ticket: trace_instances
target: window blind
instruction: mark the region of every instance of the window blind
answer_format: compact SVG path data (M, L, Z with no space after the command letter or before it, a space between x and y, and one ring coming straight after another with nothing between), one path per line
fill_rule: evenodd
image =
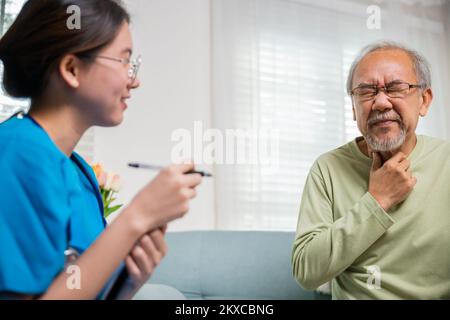
M351 102L344 89L349 67L360 49L369 42L389 36L391 40L411 40L422 37L429 39L442 39L445 35L435 30L423 30L416 27L395 32L387 25L380 30L368 30L366 26L367 17L364 6L359 5L361 12L343 11L338 0L333 7L320 5L321 1L251 0L218 0L213 2L214 124L217 128L262 129L276 129L279 133L279 168L276 174L265 174L260 165L217 165L217 228L225 229L295 230L303 187L311 165L319 155L342 145L360 135L353 118ZM441 48L447 54L437 58L432 56L434 64L444 63L449 54L446 48ZM445 132L445 125L435 121L434 126L441 132ZM383 12L395 15L388 7ZM436 20L432 26L439 25L443 22ZM417 50L427 49L423 43ZM395 24L395 28L401 29L402 25ZM403 38L406 33L411 36Z

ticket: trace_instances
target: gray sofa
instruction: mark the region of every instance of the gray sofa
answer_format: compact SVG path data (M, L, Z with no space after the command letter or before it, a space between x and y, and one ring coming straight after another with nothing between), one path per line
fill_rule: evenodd
M290 258L292 245L295 234L290 232L242 231L194 231L192 232L178 232L168 233L166 237L169 247L169 252L148 282L136 295L135 299L239 299L258 300L262 299L287 300L300 300L331 299L330 296L302 289L292 277Z

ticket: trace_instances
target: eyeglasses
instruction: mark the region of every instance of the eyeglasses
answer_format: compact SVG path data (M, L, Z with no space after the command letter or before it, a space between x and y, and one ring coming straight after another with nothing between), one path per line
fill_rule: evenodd
M375 85L362 84L351 90L351 95L356 97L362 100L368 100L373 98L377 96L380 91L384 91L386 95L392 98L405 98L409 93L412 88L423 88L426 86L423 84L410 84L406 82L400 81L394 81L387 84L383 87L379 87Z
M132 82L132 84L135 82L140 66L142 62L141 56L139 56L135 59L119 58L110 57L106 56L98 55L93 57L103 59L119 62L123 64L124 66L129 65L131 66L128 70L128 75Z

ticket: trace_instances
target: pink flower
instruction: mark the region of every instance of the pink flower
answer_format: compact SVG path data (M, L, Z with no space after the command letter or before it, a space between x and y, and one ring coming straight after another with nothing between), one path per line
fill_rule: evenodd
M115 174L112 180L111 185L111 190L115 192L119 192L122 186L122 181L119 175Z
M106 180L104 187L105 190L107 191L111 190L111 186L113 181L114 175L113 173L107 173Z
M104 171L102 171L98 177L97 176L98 182L100 187L105 187L106 182L107 178L107 173Z
M102 197L104 209L104 216L105 218L114 212L118 210L123 206L122 204L116 205L111 204L116 200L115 194L121 190L122 182L120 176L116 174L106 172L103 168L101 164L96 163L91 166L96 176L99 185L100 191Z
M98 180L100 174L104 171L102 165L98 163L91 165L92 168Z

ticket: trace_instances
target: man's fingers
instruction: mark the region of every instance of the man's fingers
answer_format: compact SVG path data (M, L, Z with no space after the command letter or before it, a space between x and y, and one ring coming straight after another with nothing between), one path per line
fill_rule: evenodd
M417 179L414 175L413 177L413 173L410 166L406 171L406 176L407 174L408 179L410 179L412 183L412 187L414 187L415 186L417 182Z
M397 153L388 160L383 164L382 161L381 155L377 152L372 152L372 160L373 158L372 167L372 171L376 170L383 166L384 165L389 165L395 168L399 166L401 167L403 171L407 171L410 165L409 161L404 153L400 152Z
M381 157L377 152L372 152L372 165L371 170L373 171L377 170L382 166L382 162Z
M406 156L403 152L399 152L397 153L388 160L387 162L391 162L398 163L408 158Z
M370 157L372 157L372 153L376 151L372 150L370 146L368 146L370 145L366 143L369 156Z
M399 168L403 169L401 170L406 172L409 171L410 167L410 161L406 159L402 160L399 164Z
M412 178L413 177L411 168L410 167L405 170L405 171L408 176L408 177Z

